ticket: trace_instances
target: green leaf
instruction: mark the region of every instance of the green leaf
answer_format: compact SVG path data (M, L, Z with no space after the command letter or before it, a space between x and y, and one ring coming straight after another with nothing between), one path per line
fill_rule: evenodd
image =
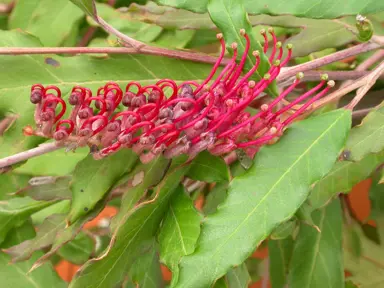
M191 167L187 174L188 177L194 180L202 181L210 183L215 182L229 181L230 177L228 168L225 162L222 158L211 155L208 151L204 151L199 154L191 163Z
M181 49L188 45L188 44L192 39L194 36L196 32L193 30L166 30L156 39L155 43L160 46L167 47L176 48Z
M61 46L70 37L71 33L78 33L78 29L80 22L84 15L84 13L67 0L57 0L53 1L49 0L29 0L25 1L19 1L13 10L9 22L9 29L22 29L38 37L45 46ZM77 28L74 31L73 28ZM75 43L71 43L73 46Z
M214 283L215 284L211 287L216 288L229 288L226 278L227 277L223 277L219 279Z
M260 53L260 63L259 67L253 76L254 78L258 80L262 79L269 69L269 65L268 58L264 55L262 46L260 44L254 37L252 33L252 28L249 21L241 1L227 0L210 0L209 2L208 9L211 19L222 32L228 48L235 41L238 45L238 51L239 57L242 55L245 49L245 39L240 34L240 29L244 29L249 36L251 43L251 48L245 63L244 69L249 70L254 66L256 60L254 56L252 56L252 50L258 50ZM275 80L265 91L272 95L277 95L277 90ZM232 48L228 50L232 55Z
M115 182L124 174L130 171L137 160L137 155L130 150L124 149L113 155L100 160L94 160L92 155L89 155L77 165L73 174L73 179L71 187L73 197L71 210L68 216L68 221L72 223L93 208L98 201L104 196Z
M69 0L79 7L86 13L91 16L95 18L97 17L97 12L95 4L93 0Z
M36 176L43 175L60 176L64 176L70 174L74 169L77 163L87 156L89 150L89 147L79 148L74 152L68 153L63 149L62 149L30 159L24 164L13 171L19 173L32 175ZM60 165L57 164L60 163Z
M200 233L200 223L202 218L196 210L195 210L192 199L187 196L183 186L179 186L171 200L168 210L159 233L158 239L160 246L160 256L161 262L165 264L172 272L172 283L177 283L178 268L178 264L182 256L189 255L194 251L196 243Z
M313 217L315 224L320 228L321 232L317 231L311 227L305 225L301 225L299 233L295 240L293 252L290 264L290 271L288 279L289 285L291 287L315 288L320 287L335 287L333 288L343 287L344 279L342 244L342 214L340 200L335 200L329 205L321 210L314 212Z
M153 1L161 5L174 7L177 8L183 9L199 13L202 13L207 11L208 0L196 0L192 1L176 0L155 0Z
M294 231L296 227L297 223L296 220L292 219L290 220L289 220L280 224L272 233L270 237L274 240L284 239L291 235Z
M348 160L356 161L360 160L369 153L376 153L381 151L384 147L384 102L383 102L369 113L362 121L360 125L352 129L345 148L350 154Z
M223 203L227 195L228 182L223 182L219 183L216 183L215 188L211 189L207 197L205 198L203 210L204 214L212 214L216 211L219 204Z
M25 55L16 57L0 56L0 69L7 71L0 79L0 113L4 114L8 112L19 115L19 117L0 139L0 159L24 150L31 149L45 140L38 137L25 137L21 131L25 125L33 125L34 106L29 102L30 88L33 84L40 83L44 85L56 85L62 90L63 98L67 98L73 86L78 85L85 86L96 92L97 88L104 85L108 81L112 80L124 86L131 81L140 81L142 85L154 84L160 79L170 78L179 83L186 80L203 81L211 69L211 65L154 56L138 55L116 55L101 59L84 55L71 57L52 56L48 57L41 55ZM33 36L17 31L0 31L0 46L7 47L41 47L40 43ZM47 59L53 59L60 64L55 67L47 63ZM133 68L127 70L126 66Z
M321 0L317 2L310 1L304 2L299 0L295 0L287 2L282 2L278 0L261 0L257 1L251 0L245 0L245 7L250 14L266 14L273 15L290 14L295 16L309 18L330 19L339 18L340 16L361 14L364 15L384 11L384 3L375 1L358 1L352 3L346 0L331 2L325 0Z
M70 200L62 200L64 201L59 201L52 205L37 212L32 215L31 214L32 222L35 225L39 225L43 223L46 218L53 214L67 214L70 208Z
M298 122L291 126L277 144L271 146L263 147L257 154L254 165L243 175L234 178L230 185L227 199L219 208L215 214L207 216L202 227L202 231L194 253L185 257L181 261L178 287L209 287L214 281L222 276L233 266L241 264L268 235L281 223L292 217L296 211L306 199L311 185L322 177L330 170L343 146L351 124L351 111L340 109Z
M94 251L95 241L90 236L83 232L80 232L75 238L68 243L61 247L57 252L57 254L66 260L72 263L77 265L81 265L85 263L90 257Z
M27 185L30 178L30 176L26 175L19 175L15 173L11 172L9 172L4 174L0 174L0 181L1 185L0 190L0 200L5 200L11 198L10 194L14 193L18 191Z
M289 264L291 260L293 250L294 242L291 236L280 240L272 240L268 241L268 249L270 262L269 265L270 279L272 288L283 288L287 287L289 268Z
M115 231L110 244L104 253L99 258L88 261L76 275L69 287L73 288L80 287L113 287L120 283L124 280L124 273L130 269L138 256L149 248L150 244L158 229L159 225L168 206L169 199L176 190L183 176L188 171L188 166L183 165L179 166L175 158L172 170L167 176L155 189L155 198L137 205L131 212L127 213L121 221L119 226Z
M372 181L369 192L369 196L371 205L371 209L370 218L375 219L379 219L383 213L384 211L384 183L380 183L381 178L384 173L382 168L381 170L380 170L373 174ZM384 163L384 158L383 161Z
M106 203L105 200L98 202L94 209L87 214L83 216L78 220L67 228L59 230L56 235L51 248L48 252L43 255L36 261L31 269L33 270L39 267L43 264L52 256L62 247L68 242L73 240L78 235L85 224L93 219L104 209Z
M23 198L16 198L9 200L6 202L0 202L0 223L2 223L0 227L0 243L3 242L8 232L14 227L20 226L22 224L27 220L30 215L42 209L51 205L56 202L47 202L35 201L27 197Z
M129 273L130 277L137 287L144 288L153 288L164 287L163 279L159 261L158 251L154 242L152 247L151 245L149 252L142 255L137 259Z
M249 283L250 283L251 279L247 269L247 267L243 262L243 264L230 270L227 274L226 276L229 288L247 288Z
M29 287L50 288L54 287L57 288L63 288L67 286L63 280L57 275L50 263L45 264L38 270L31 272L28 271L30 267L39 256L43 254L42 252L38 252L34 253L30 260L23 262L9 265L10 257L4 253L0 252L0 279L2 287L21 287L25 288ZM25 240L32 238L35 234L33 226L28 221L22 226L12 230L11 237L7 238L6 242L3 243L2 248L5 248L16 245Z
M51 245L55 239L57 232L65 227L65 214L55 214L45 219L45 220L42 224L36 227L37 232L35 238L25 241L17 245L7 249L4 251L12 257L12 263L23 261L29 259L35 251L45 248Z
M340 193L348 193L354 185L367 178L368 178L374 169L384 161L384 151L377 154L369 154L360 161L356 162L343 161L335 163L331 171L314 186L309 197L310 203L313 209L317 209L323 206Z
M21 194L30 197L35 200L39 200L48 201L62 199L72 199L71 191L69 187L70 185L71 177L64 177L56 178L52 177L48 183L30 185L24 188L17 194ZM30 182L34 180L35 178L31 178Z

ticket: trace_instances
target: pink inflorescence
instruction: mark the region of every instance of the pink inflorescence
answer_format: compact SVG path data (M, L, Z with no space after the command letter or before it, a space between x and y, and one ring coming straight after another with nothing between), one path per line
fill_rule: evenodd
M277 41L273 29L268 29L274 43L269 58L271 68L258 83L250 79L260 63L260 54L257 50L252 53L255 60L254 66L245 74L241 76L250 48L250 39L243 29L239 32L246 40L245 51L237 64L237 43L232 43L233 57L214 80L213 79L225 54L225 44L222 34L217 34L221 44L221 53L210 74L201 84L193 81L188 81L178 85L171 79L160 80L153 85L142 86L137 82L129 82L124 92L117 83L109 82L93 95L90 89L78 86L73 88L68 101L73 107L68 119L60 120L66 111L66 104L61 97L61 91L55 86L33 85L31 91L31 102L36 105L35 118L38 129L27 133L56 139L59 145L74 146L95 146L99 148L94 154L95 158L102 158L123 148L130 148L139 155L142 162L147 163L162 152L165 157L170 158L186 153L192 158L202 151L207 150L214 155L222 155L239 148L243 149L251 156L263 145L282 135L284 128L307 109L311 104L324 95L334 84L333 80L326 83L328 77L323 77L319 84L279 110L275 108L298 84L303 76L300 72L292 84L270 103L261 105L259 112L253 116L244 110L277 78L281 68L290 60L292 47L287 45L288 53L284 59L281 42ZM280 117L294 106L310 98L293 114L284 120ZM264 54L268 49L268 40L266 31L261 31L265 39ZM172 93L170 97L165 97L165 89L169 89Z

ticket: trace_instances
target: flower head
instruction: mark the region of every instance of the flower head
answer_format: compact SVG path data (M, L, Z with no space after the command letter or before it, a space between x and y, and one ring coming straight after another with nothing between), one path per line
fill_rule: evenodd
M218 73L218 69L225 55L225 44L222 34L216 35L221 44L221 53L207 78L201 83L187 81L178 85L172 79L163 79L152 85L144 86L134 81L127 84L124 92L117 83L108 82L93 95L90 89L78 85L73 88L67 102L73 107L68 119L60 120L66 111L66 104L62 98L60 90L54 86L33 85L31 91L31 102L36 105L35 118L37 129L33 134L53 138L62 145L80 146L91 145L100 148L94 154L95 158L101 158L125 148L129 148L140 155L141 162L148 162L161 153L170 158L186 153L192 158L205 149L215 155L222 155L237 149L243 149L250 155L254 155L260 146L267 144L281 136L285 128L334 85L333 80L327 83L327 77L323 77L319 84L280 109L276 109L286 96L296 88L303 76L300 72L293 83L270 103L261 105L259 112L252 116L245 109L266 90L279 74L281 68L290 60L293 46L287 45L287 54L284 59L282 44L278 41L272 29L260 31L265 39L263 50L264 54L269 48L267 33L272 36L272 50L268 61L272 64L269 70L260 81L256 82L250 79L260 65L260 51L253 51L254 66L242 76L242 72L250 50L250 39L243 29L239 32L246 40L245 52L237 63L237 43L232 43L233 56L227 65ZM303 101L307 101L288 118L283 119L281 115ZM167 99L164 89L170 89L172 93Z

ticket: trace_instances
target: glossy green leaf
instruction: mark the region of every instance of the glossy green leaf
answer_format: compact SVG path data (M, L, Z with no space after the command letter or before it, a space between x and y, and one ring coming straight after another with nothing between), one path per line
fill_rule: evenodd
M219 183L216 183L215 188L211 189L209 193L205 199L203 209L204 214L212 214L216 211L219 204L223 203L227 195L228 182L223 182Z
M380 183L381 177L384 173L382 168L381 170L380 170L373 174L372 181L369 192L369 196L371 205L371 209L370 218L375 219L379 219L383 213L384 211L384 183ZM383 161L384 163L384 158Z
M113 287L120 283L124 280L124 273L129 270L139 255L150 247L151 242L157 231L160 223L168 206L169 199L176 190L183 176L188 171L188 166L178 166L174 158L174 164L172 170L167 176L155 189L156 198L138 205L130 212L126 214L115 231L109 246L101 256L86 263L76 275L69 287L73 288L78 287Z
M29 287L50 288L54 287L57 288L63 288L67 286L63 280L57 275L50 263L45 264L39 269L29 273L29 269L38 257L44 253L38 252L34 253L30 260L23 262L24 263L9 264L10 258L9 256L2 252L0 254L0 279L2 287L14 287L16 288L21 287L25 288ZM6 242L3 243L2 248L7 248L18 244L23 241L33 238L35 234L33 227L28 221L24 225L12 230L11 237L7 238Z
M23 198L17 198L11 199L5 202L0 202L0 223L2 223L0 227L0 243L3 242L8 232L14 227L20 226L30 215L40 210L53 204L55 202L49 202L35 201L30 198L27 197Z
M182 256L189 255L194 251L196 243L200 233L200 223L202 218L194 207L192 199L187 196L183 186L179 186L170 202L169 208L162 225L158 238L160 246L160 256L161 262L165 264L172 272L172 283L177 283L178 271L178 264Z
M227 274L226 276L229 288L247 288L249 283L250 283L251 279L247 269L247 267L243 262L243 264L230 270Z
M62 149L30 159L23 165L15 169L15 172L19 173L32 175L37 176L41 175L60 176L64 176L70 174L74 169L77 163L87 156L89 152L88 146L83 148L79 148L74 152L67 152L63 149Z
M35 238L25 241L15 246L9 248L4 251L12 257L12 262L18 262L26 260L30 258L34 252L43 248L50 246L53 242L58 231L65 228L65 214L55 214L45 219L45 220L42 224L36 227L37 232Z
M55 203L50 206L43 209L31 215L33 225L39 225L43 223L45 219L53 214L66 214L69 212L70 206L70 200L63 200Z
M334 2L323 0L316 2L309 1L307 2L303 2L299 0L295 0L288 2L282 2L278 0L263 0L259 1L249 0L244 0L247 12L251 14L264 14L275 15L290 14L295 16L308 18L331 19L340 17L340 16L361 14L364 15L384 11L384 4L376 1L362 1L350 2L346 0Z
M342 245L342 214L340 200L335 200L326 207L313 213L313 218L316 225L320 228L321 232L317 231L310 226L301 225L299 233L296 237L290 264L290 270L288 280L289 286L294 287L313 288L326 286L335 288L342 287L344 282L344 277Z
M85 14L68 0L57 0L53 1L49 0L28 0L26 1L19 1L13 10L9 22L9 29L22 29L38 37L45 46L61 46L69 38L71 33L77 33L80 22L84 15ZM71 43L73 46L75 43ZM73 28L78 28L74 30Z
M131 278L133 283L135 283L138 287L143 288L156 288L164 286L162 273L161 271L158 253L158 251L154 242L149 251L143 255L142 255L137 259L129 273L130 278Z
M337 196L340 193L348 193L354 185L367 178L374 170L377 166L384 162L384 151L377 154L369 154L360 161L356 162L343 161L335 163L331 171L315 185L310 194L309 200L313 209L319 208L323 206L333 198Z
M92 155L89 155L77 165L73 174L73 179L71 184L72 196L72 201L71 210L68 216L68 221L72 223L93 208L99 200L101 200L115 182L124 174L130 171L137 160L137 155L130 150L124 149L113 155L100 160L94 160Z
M105 201L103 200L98 203L94 209L87 214L83 216L78 220L70 226L65 228L58 231L53 242L52 246L49 251L40 257L33 265L32 270L37 268L44 264L47 260L51 257L62 247L67 243L72 240L78 235L85 224L93 219L104 209L105 205Z
M294 231L296 227L297 223L295 219L292 219L280 224L272 233L270 237L271 239L275 240L284 239L291 235Z
M384 102L373 110L364 118L359 126L353 128L347 142L345 150L350 152L348 161L349 160L357 161L362 159L362 158L369 153L376 153L381 151L384 147Z
M269 261L269 265L270 279L272 288L285 288L288 282L289 264L291 260L293 250L294 242L291 236L280 240L272 240L268 241Z
M207 151L202 152L192 161L190 169L187 175L190 178L194 180L202 181L210 183L215 182L229 181L229 177L230 177L228 168L225 162L222 158L212 155Z
M57 178L53 177L48 177L51 178L47 180L50 182L39 184L29 185L23 188L19 194L25 195L30 197L35 200L39 200L48 201L62 199L71 199L72 197L71 193L70 186L71 177L61 177ZM30 182L34 180L35 178L31 178Z
M192 1L176 0L156 0L153 2L155 2L161 5L169 6L173 7L187 10L199 13L202 13L207 11L208 0L196 0Z
M84 12L93 17L97 17L97 11L93 0L69 0L75 4L84 11Z
M83 232L80 232L75 238L60 248L57 252L57 254L66 260L72 263L77 265L81 265L87 261L90 257L94 251L95 241L90 236Z
M211 65L161 57L141 55L116 55L101 59L84 55L71 57L32 55L22 56L0 56L0 69L8 71L0 79L0 113L12 112L20 115L16 122L0 139L0 158L5 157L34 147L45 140L38 137L25 137L21 131L25 125L34 125L33 115L34 107L29 100L30 88L32 84L40 83L47 85L56 85L62 90L63 98L67 98L72 86L79 85L91 88L94 92L108 81L112 80L124 86L130 81L140 81L142 85L156 83L158 79L169 78L179 83L186 80L202 81L209 73ZM33 36L17 31L0 31L0 46L7 47L38 47L42 46ZM49 64L46 59L53 59L60 64L56 67ZM127 66L133 68L127 70Z
M244 174L233 179L230 185L227 199L219 208L215 214L208 215L203 224L201 234L194 253L182 258L178 287L208 287L217 279L224 275L231 267L241 264L254 250L279 224L292 217L296 211L305 200L312 184L328 173L335 161L346 139L351 123L351 111L340 109L298 122L291 126L277 144L271 146L263 147L257 154L254 165Z
M256 60L252 53L253 50L258 50L260 53L260 65L252 77L259 80L266 74L269 69L269 65L268 58L263 53L263 49L259 42L254 37L252 33L252 28L249 21L241 1L227 0L210 0L209 2L208 9L211 19L224 35L224 38L228 48L235 41L238 45L238 53L239 57L243 54L245 47L245 41L244 37L240 35L240 29L244 29L249 36L251 43L250 51L247 56L244 68L249 71L255 64ZM274 80L265 91L272 95L277 95L276 84ZM228 49L231 54L233 49Z

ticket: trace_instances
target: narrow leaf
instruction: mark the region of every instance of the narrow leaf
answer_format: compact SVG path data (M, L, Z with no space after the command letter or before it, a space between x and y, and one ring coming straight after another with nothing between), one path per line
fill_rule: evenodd
M167 176L155 189L156 195L154 199L144 202L137 206L122 219L112 238L110 245L100 257L88 261L76 275L69 287L74 288L79 287L83 288L88 286L113 287L124 281L124 273L129 270L134 262L140 254L148 249L162 219L168 205L169 200L172 194L176 191L183 176L188 171L188 166L179 166L175 160L173 160L174 164L172 170Z
M205 199L203 210L204 214L213 214L217 209L218 205L219 205L224 202L224 201L227 196L227 194L228 182L222 182L220 183L216 183L215 188L211 189L209 193Z
M65 227L65 214L55 214L45 219L45 221L40 225L36 227L37 233L35 238L23 242L4 251L12 257L12 262L18 262L26 260L30 258L35 251L45 248L51 245L55 239L57 232Z
M296 123L289 128L277 144L262 148L257 154L254 165L243 175L235 178L230 184L228 197L215 214L207 216L202 227L202 231L194 253L182 258L178 287L209 287L214 281L222 276L233 266L241 264L249 255L279 224L292 217L295 212L307 197L311 185L322 177L330 170L343 146L351 124L351 112L341 109L327 113Z
M211 19L222 32L228 48L235 41L238 45L238 51L239 55L243 54L245 47L245 39L240 34L240 29L245 29L246 33L248 34L251 41L251 48L246 60L245 69L250 70L255 64L256 60L252 53L253 50L258 50L260 53L260 63L259 67L253 76L255 79L260 80L269 69L269 65L268 58L263 53L263 49L259 42L254 37L252 33L252 29L246 13L243 6L242 1L226 0L210 0L209 2L208 9ZM272 95L277 95L276 84L277 83L273 82L265 91ZM233 49L228 49L231 54Z
M292 258L290 263L289 284L290 287L294 287L313 288L322 287L338 288L343 286L344 282L344 276L342 254L342 214L340 200L335 200L329 205L321 210L313 212L313 217L315 224L320 228L321 232L316 230L311 227L305 225L301 225L299 233L295 241Z
M293 250L294 242L291 236L280 240L272 240L268 241L268 249L270 262L269 263L269 267L270 277L272 288L285 288L288 281L289 264L291 259Z
M15 198L5 202L0 202L0 223L2 223L0 227L0 244L4 241L6 235L12 228L16 226L20 226L29 216L38 211L55 203L54 201L48 202L35 201L27 197L22 198Z
M51 177L51 180L47 183L30 185L22 189L18 194L20 194L28 196L35 200L39 200L48 201L62 199L71 199L72 197L71 191L69 186L70 186L71 177L61 177L59 178Z
M249 283L250 283L251 279L247 269L247 267L243 262L243 264L230 270L227 274L226 276L229 288L247 288Z
M190 169L187 174L188 177L194 180L202 181L210 183L215 182L229 181L229 171L227 166L225 162L222 158L211 155L207 150L201 153L192 161Z
M101 200L115 182L125 173L129 172L137 160L137 155L130 150L125 149L113 155L100 160L94 160L92 155L88 156L77 165L73 175L73 179L71 187L73 198L70 214L68 216L68 221L72 223L93 208L98 201Z
M323 206L333 198L337 196L340 193L348 193L354 185L367 178L368 178L374 169L384 161L384 151L377 154L369 154L360 161L356 162L343 161L335 163L331 171L315 185L311 192L309 199L312 209L317 209Z
M60 248L57 252L57 254L66 260L72 263L77 265L81 265L85 263L90 257L94 251L95 245L95 240L85 233L81 231L75 238Z
M362 159L366 155L369 153L376 153L381 151L384 147L384 102L383 102L368 114L362 121L360 125L352 129L348 140L346 145L346 149L349 153L349 160L357 161Z
M172 283L176 283L178 274L178 263L182 256L189 255L194 251L197 239L200 233L200 225L201 217L194 207L192 199L187 196L183 186L179 186L170 202L169 208L162 225L158 238L160 246L160 259L172 272Z
M69 0L72 2L82 9L83 11L92 17L95 18L97 17L97 13L95 4L93 0Z

